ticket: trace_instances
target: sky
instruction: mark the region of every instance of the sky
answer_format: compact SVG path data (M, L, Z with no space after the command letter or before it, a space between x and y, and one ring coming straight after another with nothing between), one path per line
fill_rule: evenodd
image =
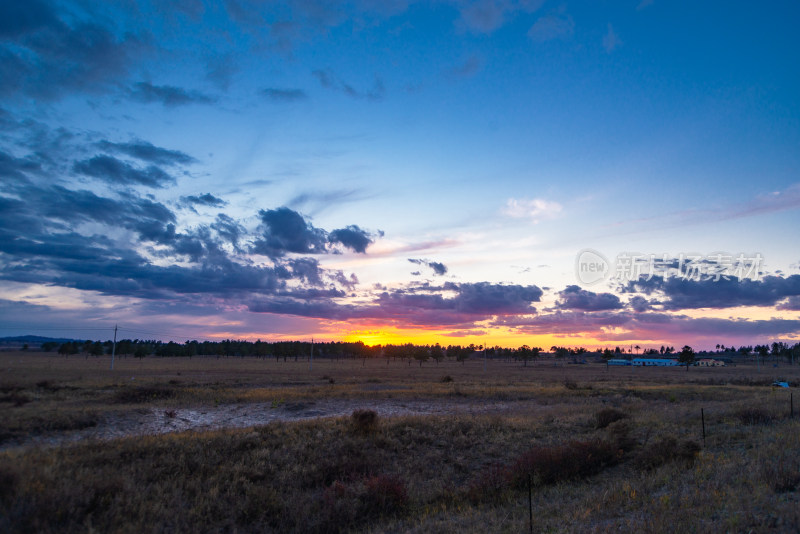
M368 344L400 343L610 347L692 346L697 349L800 339L800 7L789 1L760 6L742 2L486 0L222 1L0 1L0 334L110 339L117 324L121 337L159 339L361 340Z

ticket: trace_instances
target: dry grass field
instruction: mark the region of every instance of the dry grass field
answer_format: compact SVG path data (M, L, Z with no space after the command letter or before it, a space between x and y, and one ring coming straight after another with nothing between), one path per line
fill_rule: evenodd
M545 359L527 367L512 361L417 363L380 360L339 360L289 361L231 358L117 358L113 372L106 358L16 352L0 354L0 530L7 532L147 532L154 531L297 532L529 532L645 532L798 532L800 526L800 396L794 399L795 419L790 418L790 390L770 387L775 379L800 382L800 366L744 365L722 368L607 368L602 364L570 365ZM189 414L206 416L199 424Z

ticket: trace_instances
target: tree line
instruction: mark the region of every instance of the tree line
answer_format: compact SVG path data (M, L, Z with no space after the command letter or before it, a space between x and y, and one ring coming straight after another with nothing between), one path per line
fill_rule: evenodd
M205 341L189 340L183 343L138 339L123 339L116 342L116 354L123 357L128 356L143 358L148 356L165 357L191 357L195 356L272 358L285 361L311 357L313 344L313 357L333 359L368 359L385 358L388 363L395 360L423 363L433 360L437 364L445 358L462 362L478 352L485 358L521 361L525 365L543 354L543 348L525 345L515 348L471 344L467 345L416 345L411 343L368 346L361 342L326 342L284 341L269 342L258 340L254 342L242 340ZM800 357L800 343L790 345L784 342L774 342L769 344L735 347L716 346L717 353L740 354L744 356L755 355L765 359L770 356L777 360L783 358L790 361ZM57 350L59 354L66 356L82 354L86 357L110 355L113 349L113 341L44 342L41 349L48 352ZM552 346L549 353L558 358L570 357L577 362L582 355L595 352L605 359L631 356L633 348L638 355L640 347L636 345L627 350L619 347L590 351L583 347ZM643 350L642 355L669 357L685 360L691 349L688 345L677 352L674 347L664 346Z

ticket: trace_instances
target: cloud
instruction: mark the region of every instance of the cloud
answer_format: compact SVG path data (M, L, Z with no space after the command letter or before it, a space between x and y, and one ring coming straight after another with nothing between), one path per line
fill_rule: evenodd
M354 99L364 99L372 101L382 100L386 92L384 84L380 77L375 76L373 85L370 89L364 90L358 90L348 83L344 82L329 70L313 70L312 75L319 80L321 86L325 88L341 92Z
M628 304L629 304L630 308L639 313L652 310L653 308L651 304L648 300L641 296L638 295L631 298Z
M0 151L0 175L5 179L12 179L20 181L27 181L27 174L33 172L37 172L41 169L41 165L37 162L29 159L16 158L4 152Z
M341 189L327 191L319 190L308 192L304 192L293 197L286 205L296 210L301 209L308 213L317 214L326 209L342 205L347 202L355 202L370 198L365 192L357 189Z
M603 46L608 53L612 52L622 45L622 42L619 37L615 32L611 24L609 23L607 28L607 32L603 38Z
M420 265L424 265L429 267L433 270L435 275L441 276L447 273L448 269L443 263L431 261L423 259L408 259L408 261L414 264Z
M464 62L454 67L450 72L450 76L457 78L468 78L473 76L479 72L483 68L484 62L482 58L473 54L467 58Z
M574 21L570 15L563 13L553 13L539 18L528 31L528 37L537 42L543 42L558 39L565 39L572 36L574 32Z
M358 253L365 253L368 246L373 243L371 235L367 232L363 230L356 225L352 225L345 228L333 230L328 237L329 243L339 243L352 250Z
M776 309L780 310L795 311L800 311L800 296L795 295L789 297L783 302L779 303Z
M251 311L277 313L286 313L294 315L344 321L349 320L377 320L382 324L403 327L453 327L469 329L474 327L476 323L492 317L536 312L531 304L540 300L543 291L536 286L505 285L481 282L457 284L448 283L443 286L418 285L382 292L364 304L339 304L332 300L321 300L309 303L295 298L266 298L251 301L247 306Z
M12 97L30 96L40 99L55 100L70 92L99 93L114 89L127 74L132 63L150 50L147 36L125 33L118 37L113 27L107 27L98 22L101 18L86 14L77 9L62 17L55 4L33 0L22 3L9 1L0 3L0 94Z
M500 28L506 22L507 18L514 15L519 11L530 13L539 9L544 0L524 0L520 1L508 0L478 0L462 4L461 10L461 22L470 30L477 33L491 33Z
M559 203L536 198L532 199L519 199L509 198L506 204L502 211L504 215L514 218L527 218L537 223L542 219L547 219L556 217L562 212L562 207Z
M671 277L666 280L662 277L656 275L649 280L644 279L628 282L624 291L657 295L661 306L666 310L674 310L708 308L728 308L742 306L773 306L788 298L800 296L800 275L792 275L787 277L777 276L765 276L759 282L745 277L741 282L735 278L715 280L694 280L683 277Z
M107 141L100 141L97 146L106 151L111 151L124 154L152 164L169 166L186 165L196 163L196 159L180 151L167 149L155 146L148 142L139 140L134 142L124 143L118 143Z
M576 285L570 285L558 293L559 299L556 303L557 309L565 310L598 311L613 310L623 308L622 304L618 296L608 293L596 293L582 289Z
M158 167L153 165L140 169L134 167L127 163L105 154L74 163L73 171L114 185L142 185L154 188L162 188L175 183L175 179Z
M220 53L214 55L207 60L207 67L206 78L215 84L220 90L227 90L231 83L234 75L238 72L239 68L235 56L230 53Z
M266 88L259 91L263 96L273 101L286 102L294 102L304 100L308 98L306 92L301 89L293 88L294 89L276 88Z
M129 90L129 96L134 100L144 103L160 103L166 107L174 107L192 104L212 104L216 102L216 98L197 91L185 89L173 86L159 86L151 84L147 82L137 82Z
M181 202L185 205L191 207L197 205L212 207L222 207L228 204L227 202L209 193L197 196L198 195L181 196Z
M286 207L281 207L276 209L259 211L262 236L253 246L253 251L274 258L283 256L287 253L319 254L326 251L327 236L323 230L315 228L298 213Z

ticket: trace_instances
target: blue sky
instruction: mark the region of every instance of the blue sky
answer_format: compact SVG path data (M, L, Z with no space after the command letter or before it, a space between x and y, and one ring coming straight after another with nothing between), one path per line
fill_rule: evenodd
M741 343L797 339L800 334L800 252L796 232L800 218L800 37L796 31L800 10L792 1L757 7L743 3L493 1L215 2L48 2L0 2L0 316L5 334L74 332L77 337L107 338L113 325L160 338L362 339L371 343L400 341L590 346ZM626 284L612 276L590 287L575 275L576 255L587 247L606 255L612 275L616 256L627 251L662 257L761 254L761 277L732 285L707 279Z

